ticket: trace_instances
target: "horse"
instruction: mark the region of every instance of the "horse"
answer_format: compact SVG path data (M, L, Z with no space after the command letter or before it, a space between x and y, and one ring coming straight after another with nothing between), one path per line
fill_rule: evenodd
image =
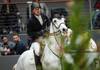
M22 56L21 54L17 62L14 66L14 69L17 70L29 70L27 69L32 70L36 70L36 66L35 63L33 50L31 49L32 50L28 50L23 53L22 52ZM61 33L65 31L67 31L68 28L66 26L64 21L66 20L63 18L61 18L57 19L59 18L54 18L51 23L50 28L50 32L51 36L52 34L54 31L52 31L56 29L54 28L53 30L52 26L53 26L57 27L55 28L60 30L56 31L55 31L55 35L57 31L58 35L60 31L60 33ZM55 39L54 36L52 36L50 37L54 37L49 39L54 39L53 42ZM55 44L56 42L57 41L54 42ZM46 48L47 47L43 48L46 49ZM53 49L56 50L56 49L57 48ZM56 58L55 55L54 58ZM58 24L58 22L59 22L59 23ZM63 35L63 34L62 33L62 35ZM51 55L52 55L52 54L51 53ZM42 60L42 59L41 58L41 60ZM50 58L50 60L51 60L51 59ZM58 62L58 61L57 60L57 62ZM54 65L55 65L55 64L54 63ZM43 68L44 68L44 67L43 66Z
M65 46L63 45L61 44L65 44L60 41L62 41L61 38L63 36L65 36L67 40L66 44L69 45L71 42L71 36L73 33L73 31L69 28L67 28L64 21L66 19L62 18L59 20L57 19L59 18L54 18L52 21L51 25L50 26L50 33L48 39L46 41L46 46L45 46L42 59L41 59L44 70L62 70L62 68L60 59L59 55L60 57L62 52L63 54L63 51L59 50ZM86 53L86 57L87 55L86 59L89 61L87 61L87 65L89 66L97 56L97 53ZM95 42L92 38L90 38L89 45L90 46L86 49L91 52L95 52L97 50L97 46ZM71 54L69 53L64 52L64 55L63 55L67 63L72 64L74 64L74 59L73 59ZM78 35L77 41L80 40L78 41L82 41L81 36L82 38L81 34L79 37ZM67 32L67 35L64 34Z
M62 69L60 59L59 55L60 57L62 54L60 53L63 53L63 47L62 43L63 45L61 38L62 37L64 37L65 36L68 40L67 44L71 43L70 42L70 37L72 33L72 30L65 25L65 18L53 18L52 22L50 26L50 31L48 39L44 42L46 42L46 46L45 46L43 54L42 59L41 59L44 70L61 70ZM73 60L71 55L69 54L64 53L64 55L66 59L66 61L70 62L68 63L73 63ZM67 32L67 37L65 33Z
M63 51L62 47L63 49L61 37L65 35L66 31L67 33L67 38L68 40L67 44L70 44L70 37L72 34L72 30L67 27L66 27L65 23L65 19L63 18L53 18L51 23L50 26L50 30L48 38L44 40L45 44L44 50L42 56L41 60L43 68L43 70L61 70L62 67L61 66L60 57L58 57L64 53L64 57L65 57L67 62L71 64L75 63L74 62L74 58L73 60L72 55L64 52ZM17 62L14 67L15 69L16 70L29 70L27 69L32 70L36 70L36 67L34 57L35 59L34 55L33 50L28 50L24 52L19 58ZM91 39L90 44L92 41L92 46L96 46L94 41ZM94 58L92 60L88 60L90 61L90 64ZM91 55L86 59L91 59L89 58Z

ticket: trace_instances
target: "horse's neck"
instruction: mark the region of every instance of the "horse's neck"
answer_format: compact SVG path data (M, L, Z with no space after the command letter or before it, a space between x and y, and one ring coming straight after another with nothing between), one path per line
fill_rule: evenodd
M50 36L49 37L46 42L46 43L49 48L50 49L56 53L57 55L59 51L57 50L60 49L61 42L60 41L60 37L58 36L55 37L54 35Z

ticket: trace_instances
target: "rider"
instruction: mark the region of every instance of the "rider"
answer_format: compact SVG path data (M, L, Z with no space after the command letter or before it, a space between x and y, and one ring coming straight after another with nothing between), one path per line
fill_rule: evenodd
M39 3L35 2L33 2L31 6L32 10L32 16L29 20L27 26L27 32L30 38L32 37L32 41L34 41L35 37L35 34L38 32L44 31L44 32L49 29L50 23L50 21L47 16L42 13L41 12L41 8Z

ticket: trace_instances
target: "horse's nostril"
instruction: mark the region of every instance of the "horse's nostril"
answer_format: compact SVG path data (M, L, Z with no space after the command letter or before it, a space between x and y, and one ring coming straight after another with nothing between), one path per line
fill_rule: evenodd
M63 29L64 32L67 30Z
M68 30L69 29L64 29L63 27L63 32L67 32Z

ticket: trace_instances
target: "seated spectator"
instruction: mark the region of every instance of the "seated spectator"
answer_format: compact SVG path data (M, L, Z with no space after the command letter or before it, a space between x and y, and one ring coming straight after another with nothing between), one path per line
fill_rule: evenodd
M16 43L14 43L10 41L9 41L7 36L2 36L1 39L2 41L0 45L0 49L1 55L9 55L13 54L12 49L13 47L14 49L15 44Z
M20 55L26 50L26 46L22 40L21 39L20 37L16 32L13 36L13 40L15 43L15 47L13 49L14 54L19 55Z

